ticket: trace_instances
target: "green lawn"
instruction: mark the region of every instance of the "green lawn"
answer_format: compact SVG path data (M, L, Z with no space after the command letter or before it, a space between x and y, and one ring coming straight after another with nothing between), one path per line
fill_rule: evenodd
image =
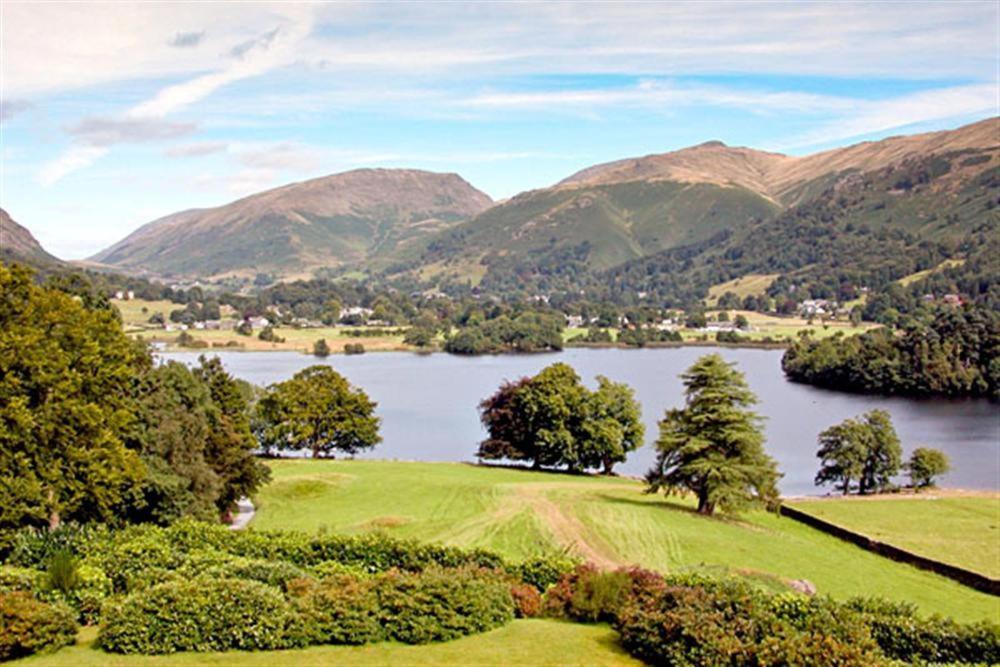
M367 461L304 461L271 461L275 480L259 494L255 527L352 532L383 530L398 536L465 546L483 546L516 559L544 551L565 550L606 566L637 564L662 570L723 568L781 580L808 579L821 591L842 599L854 595L877 595L916 602L926 613L937 612L963 620L1000 619L1000 600L925 571L885 559L793 521L762 512L750 512L739 520L702 517L692 512L692 504L684 500L645 495L639 482L618 478L582 477L466 465Z
M54 654L26 658L14 664L42 667L138 667L212 665L239 667L273 667L279 665L295 665L301 667L317 665L561 665L626 666L641 665L618 646L616 633L606 626L575 624L551 620L518 620L498 630L445 643L416 646L388 643L360 646L321 646L300 650L259 652L185 653L163 656L115 656L93 648L95 629L83 630L76 646L64 648Z
M993 578L1000 578L1000 494L977 496L950 496L929 491L915 497L827 499L795 503L798 509L854 531L927 557L972 570Z

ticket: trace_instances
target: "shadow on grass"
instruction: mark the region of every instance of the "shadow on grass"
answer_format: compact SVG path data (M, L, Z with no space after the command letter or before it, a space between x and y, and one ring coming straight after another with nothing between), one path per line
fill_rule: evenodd
M705 515L697 512L696 508L686 504L679 500L661 496L654 496L650 494L642 494L642 498L648 498L648 500L643 500L639 498L630 498L606 493L598 492L593 495L606 503L637 507L661 509L702 519L745 528L756 528L753 525L743 520L738 516L722 514Z

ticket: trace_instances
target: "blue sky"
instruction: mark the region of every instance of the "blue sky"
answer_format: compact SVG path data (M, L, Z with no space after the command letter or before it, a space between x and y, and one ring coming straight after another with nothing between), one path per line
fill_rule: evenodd
M553 183L582 167L624 157L662 152L710 140L798 154L898 133L950 128L998 113L998 6L997 2L765 3L744 2L354 3L25 3L6 0L0 6L0 204L59 257L85 258L154 218L187 208L213 206L277 185L359 167L409 167L458 173L496 199Z

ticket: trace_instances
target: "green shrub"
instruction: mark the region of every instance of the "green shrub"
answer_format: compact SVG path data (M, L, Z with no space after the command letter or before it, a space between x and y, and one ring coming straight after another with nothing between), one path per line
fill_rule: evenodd
M292 587L292 605L297 614L297 626L303 644L344 644L357 645L382 641L387 638L381 623L381 615L375 579L360 579L348 576L331 576L319 582L308 582L299 579Z
M579 564L576 560L561 556L544 556L533 558L508 567L508 571L517 578L536 587L540 592L544 592L566 574L572 571Z
M47 565L45 585L48 590L68 596L80 584L77 559L69 549L60 549L52 555Z
M41 590L43 581L45 576L44 572L33 569L8 565L0 566L0 593L17 591L36 592Z
M371 578L373 573L361 566L355 565L349 565L336 561L323 561L311 567L310 570L317 578L324 579L328 577L341 576L351 576L360 579Z
M310 574L305 570L285 561L271 561L260 559L251 559L238 557L225 564L213 567L206 571L206 575L257 581L286 590L290 581L298 579L310 578Z
M801 664L847 665L879 665L885 662L860 617L827 601L808 601L803 604L783 600L776 604L770 598L747 585L736 582L721 582L710 587L690 587L670 586L644 604L634 604L624 607L614 625L621 635L622 645L634 656L651 665L778 665Z
M98 641L105 650L118 653L164 654L180 651L269 650L289 647L293 642L290 626L293 618L287 603L279 590L258 582L235 579L196 578L189 580L165 583L130 595L119 603L105 605Z
M584 564L566 574L546 594L544 607L547 615L568 618L583 622L614 621L624 607L631 604L642 604L660 593L666 586L662 576L657 573L639 568L624 568L614 571L602 571L589 564Z
M56 650L61 647L74 643L78 628L72 611L64 604L51 604L40 601L24 590L14 592L0 593L0 661L9 660L39 652Z
M391 638L405 643L416 644L449 640L499 627L513 619L514 608L508 584L497 572L471 568L448 569L434 567L420 573L393 571L380 576L376 581L382 624Z

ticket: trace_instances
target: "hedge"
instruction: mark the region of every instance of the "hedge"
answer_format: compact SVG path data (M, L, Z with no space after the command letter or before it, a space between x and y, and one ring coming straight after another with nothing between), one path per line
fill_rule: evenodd
M286 648L294 645L289 631L293 618L288 604L279 589L258 582L236 579L197 578L190 580L165 583L133 594L116 604L110 603L104 609L98 640L104 650L117 653L165 654L181 651L268 650Z

